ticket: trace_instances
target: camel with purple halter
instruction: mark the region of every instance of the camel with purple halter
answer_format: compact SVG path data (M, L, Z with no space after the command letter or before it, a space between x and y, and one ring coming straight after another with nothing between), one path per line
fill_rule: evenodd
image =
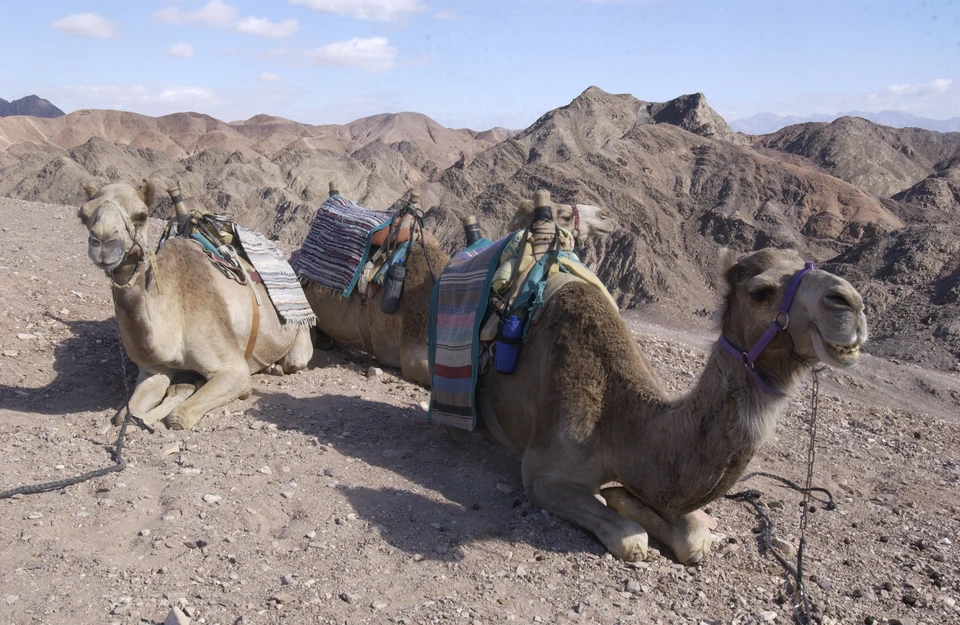
M149 205L156 199L153 185L147 181L140 190L126 184L109 184L102 187L84 186L88 200L77 214L89 231L88 256L109 277L122 341L128 355L141 369L129 406L131 413L149 423L162 419L170 429L191 429L206 412L251 393L250 374L270 367L289 373L305 368L313 352L308 326L282 324L273 305L259 306L250 286L225 278L208 259L199 244L178 236L167 241L154 256L149 253L146 238ZM207 380L198 391L194 384L170 386L175 375L181 372L196 372ZM263 284L255 284L260 302L270 302Z
M380 310L383 288L364 303L356 291L348 298L308 283L304 284L304 291L317 318L317 329L332 339L373 355L380 364L400 369L404 378L429 388L431 384L428 359L428 323L430 302L434 281L449 261L449 256L429 237L425 245L411 245L406 264L406 275L399 310L391 316ZM553 204L555 223L571 231L577 230L580 238L605 236L616 228L616 220L609 212L596 206L581 204L571 205ZM525 228L530 223L533 213L533 201L522 201L511 225L512 230Z
M861 295L842 278L810 267L793 251L766 249L738 259L725 252L722 273L726 284L721 323L722 332L695 387L682 397L669 397L619 314L599 290L578 281L560 287L531 328L514 374L492 371L484 377L479 403L483 420L495 419L500 439L522 455L522 480L529 501L594 533L615 556L630 561L646 557L648 534L671 549L682 564L696 563L710 551L711 535L698 509L723 495L740 477L754 453L772 435L801 374L817 362L844 368L855 363L868 334ZM623 486L602 488L613 481Z

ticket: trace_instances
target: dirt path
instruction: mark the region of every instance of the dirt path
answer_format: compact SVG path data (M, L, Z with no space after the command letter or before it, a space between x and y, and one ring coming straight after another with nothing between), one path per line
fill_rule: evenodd
M771 557L760 554L752 532L757 522L743 505L723 500L710 507L719 524L714 551L700 567L684 568L654 549L648 562L629 565L613 560L590 534L531 507L521 492L518 458L484 441L458 448L446 431L424 421L427 392L399 379L394 370L368 379L369 358L354 351L317 352L309 370L290 377L255 376L253 396L206 417L194 432L130 432L127 471L59 492L0 501L0 624L161 623L174 604L186 605L195 622L224 625L262 623L481 623L496 622L681 624L788 623L791 617L781 572ZM868 358L859 371L832 378L824 388L816 476L838 498L839 510L814 512L810 520L807 567L811 597L832 623L959 623L960 575L956 544L960 539L960 433L948 400L958 380ZM103 445L116 435L106 422L123 397L119 350L106 281L85 257L85 235L71 208L0 199L0 489L72 475L108 462ZM696 331L656 327L656 317L629 315L630 321L669 389L688 389L704 361L708 325ZM751 467L803 480L806 432L802 418L806 397L794 400L774 443L755 458ZM781 536L796 544L799 495L758 478L748 485L761 489ZM889 371L898 372L892 394L877 393ZM921 382L936 390L931 394L915 390Z

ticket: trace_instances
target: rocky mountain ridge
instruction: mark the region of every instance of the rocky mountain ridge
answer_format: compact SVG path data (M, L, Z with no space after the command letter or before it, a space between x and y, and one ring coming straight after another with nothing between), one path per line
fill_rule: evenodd
M0 117L19 116L30 116L40 118L56 118L64 115L64 112L47 100L35 95L29 95L11 102L0 97Z

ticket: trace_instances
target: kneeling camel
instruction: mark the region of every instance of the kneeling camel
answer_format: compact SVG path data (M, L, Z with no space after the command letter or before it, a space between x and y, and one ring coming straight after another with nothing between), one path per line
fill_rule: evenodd
M127 184L109 184L99 189L86 185L87 202L80 208L78 216L89 231L88 256L110 279L117 318L124 347L141 372L128 406L133 414L149 422L161 419L172 429L191 429L206 412L251 393L250 374L277 364L286 374L305 368L313 352L308 327L281 324L262 284L256 285L262 306L257 306L249 287L227 278L214 267L197 243L178 237L170 239L157 251L155 262L148 258L146 237L148 206L154 202L155 188L148 182L139 190ZM175 374L194 371L208 380L201 388L178 404L182 393L164 400Z
M771 436L802 373L818 361L843 368L855 363L868 334L861 296L848 282L828 272L810 269L794 251L766 249L735 261L727 252L724 273L727 291L722 312L722 337L713 350L696 386L683 397L669 397L620 316L597 289L578 281L560 288L530 331L515 374L488 373L480 394L485 420L491 410L511 447L522 454L522 481L530 502L593 532L616 557L629 561L645 558L649 534L673 550L681 564L695 563L708 553L711 539L709 530L695 511L726 493L744 471L755 451ZM762 337L772 336L765 348L751 349ZM788 314L777 313L788 293ZM619 482L623 486L599 490L611 482Z
M429 243L412 245L406 263L406 275L399 310L391 316L380 310L383 288L364 303L355 289L348 299L323 288L305 282L304 291L317 318L317 329L332 339L370 354L382 365L400 369L405 379L429 388L430 380L428 357L428 325L430 301L434 281L449 261L449 257L438 245ZM557 224L571 231L577 230L580 238L605 236L616 228L616 221L608 212L596 206L581 204L574 205L552 204L554 219ZM522 201L511 224L511 230L522 229L530 224L534 208L533 201Z

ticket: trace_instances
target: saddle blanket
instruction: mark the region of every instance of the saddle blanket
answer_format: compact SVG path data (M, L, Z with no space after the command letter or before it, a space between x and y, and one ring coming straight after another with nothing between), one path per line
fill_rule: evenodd
M355 287L369 255L371 235L389 225L394 213L369 209L339 196L332 196L325 201L317 211L310 229L301 247L294 256L293 268L299 277L349 297Z
M314 325L316 318L306 298L296 274L276 244L257 232L235 224L235 229L241 244L243 253L259 274L274 307L283 323Z
M483 238L453 257L444 269L432 292L429 321L429 359L431 379L431 400L428 420L473 431L476 425L475 387L478 375L479 343L479 329L487 309L492 278L499 265L500 253L512 235L494 243Z

